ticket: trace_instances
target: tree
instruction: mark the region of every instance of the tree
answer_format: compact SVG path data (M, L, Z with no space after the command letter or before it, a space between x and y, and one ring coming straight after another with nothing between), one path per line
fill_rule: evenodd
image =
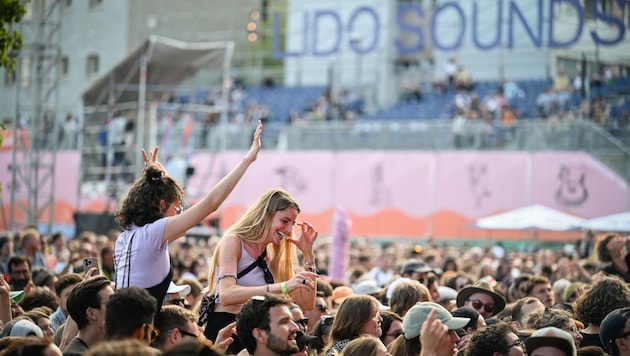
M17 30L13 30L13 24L20 22L26 13L26 9L20 0L0 0L0 67L4 67L11 71L15 70L16 60L15 55L11 55L16 51L19 51L23 45L23 37Z

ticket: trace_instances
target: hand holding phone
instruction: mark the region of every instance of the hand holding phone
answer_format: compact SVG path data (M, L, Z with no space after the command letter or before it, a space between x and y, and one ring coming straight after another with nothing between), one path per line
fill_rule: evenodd
M89 257L83 259L83 266L84 272L88 272L91 268L97 268L97 274L101 274L100 273L98 262L98 259L95 257Z

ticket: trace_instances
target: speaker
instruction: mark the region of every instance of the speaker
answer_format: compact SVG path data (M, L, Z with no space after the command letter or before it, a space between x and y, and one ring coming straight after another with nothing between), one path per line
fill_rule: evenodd
M79 236L82 232L87 231L94 232L98 234L108 234L112 230L121 230L120 225L115 220L113 214L107 213L75 213L74 216L76 227L76 232L75 236Z

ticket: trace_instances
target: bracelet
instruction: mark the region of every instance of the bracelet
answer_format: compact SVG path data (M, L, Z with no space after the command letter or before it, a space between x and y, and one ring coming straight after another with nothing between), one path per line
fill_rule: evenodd
M287 285L286 287L286 282L281 282L280 285L282 293L283 294L288 294Z
M237 275L229 273L228 273L220 275L217 279L217 282L225 278L234 278L237 282L238 280L238 279Z
M303 264L305 270L307 271L316 273L318 271L316 265L314 261L304 261Z
M266 293L270 293L270 285L268 284L265 285Z

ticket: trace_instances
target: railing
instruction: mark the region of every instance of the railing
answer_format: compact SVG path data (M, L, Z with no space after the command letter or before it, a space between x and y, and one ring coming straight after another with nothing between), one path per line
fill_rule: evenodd
M395 121L381 121L333 122L320 122L302 126L293 126L272 122L265 124L263 139L263 148L269 150L445 150L580 151L588 152L597 157L630 182L630 149L598 125L588 121L551 121L531 120L521 121L512 126L498 126L483 122L468 122L460 130L454 131L453 121L419 121L415 120ZM251 142L250 138L254 128L253 124L231 124L224 126L214 124L205 126L201 129L195 129L190 145L192 151L247 150ZM102 175L102 169L94 166L104 152L89 152L85 149L84 156L90 154L92 164L86 165L84 160L84 178Z

